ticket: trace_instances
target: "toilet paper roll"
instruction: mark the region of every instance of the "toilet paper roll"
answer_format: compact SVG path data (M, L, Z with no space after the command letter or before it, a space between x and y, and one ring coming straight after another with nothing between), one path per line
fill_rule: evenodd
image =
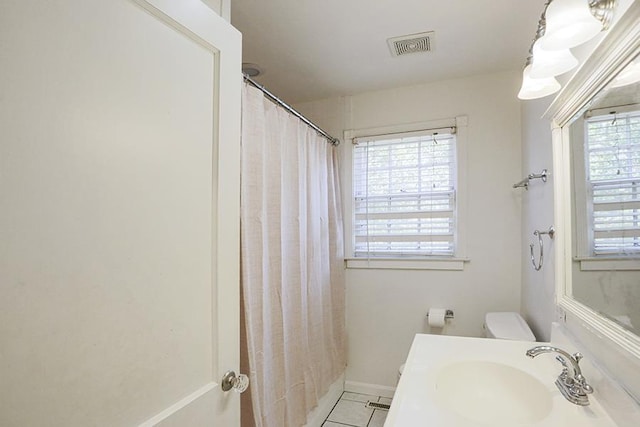
M445 325L445 320L446 310L441 308L431 308L428 312L428 323L430 327L434 327L441 328Z

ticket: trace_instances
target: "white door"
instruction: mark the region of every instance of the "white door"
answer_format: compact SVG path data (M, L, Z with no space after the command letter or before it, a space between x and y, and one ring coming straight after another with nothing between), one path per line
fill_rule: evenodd
M1 0L0 13L0 426L107 426L158 425L239 427L239 396L219 387L224 372L239 369L239 164L241 35L199 0Z

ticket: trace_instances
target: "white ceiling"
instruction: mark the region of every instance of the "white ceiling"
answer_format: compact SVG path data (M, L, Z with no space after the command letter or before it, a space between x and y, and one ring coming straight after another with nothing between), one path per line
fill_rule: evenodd
M256 79L283 100L292 103L467 76L522 68L544 6L545 0L327 0L232 0L231 23L243 33L243 61L260 65L264 74ZM435 52L392 57L386 40L392 37L435 30Z

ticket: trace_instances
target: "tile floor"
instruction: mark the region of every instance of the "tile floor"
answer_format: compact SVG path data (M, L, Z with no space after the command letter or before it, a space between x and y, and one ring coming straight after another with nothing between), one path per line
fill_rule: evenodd
M369 408L365 405L368 401L386 404L391 404L391 398L354 393L344 392L328 417L321 427L383 427L388 411L384 409L379 409Z

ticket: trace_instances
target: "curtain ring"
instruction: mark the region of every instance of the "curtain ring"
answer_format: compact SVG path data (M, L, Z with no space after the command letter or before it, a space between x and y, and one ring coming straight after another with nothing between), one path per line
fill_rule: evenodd
M533 234L538 237L539 245L540 249L539 258L539 260L537 264L535 259L534 252L534 244L530 244L530 248L531 260L535 270L538 271L542 268L543 262L544 251L543 250L543 244L542 233L541 233L537 230L535 230Z

